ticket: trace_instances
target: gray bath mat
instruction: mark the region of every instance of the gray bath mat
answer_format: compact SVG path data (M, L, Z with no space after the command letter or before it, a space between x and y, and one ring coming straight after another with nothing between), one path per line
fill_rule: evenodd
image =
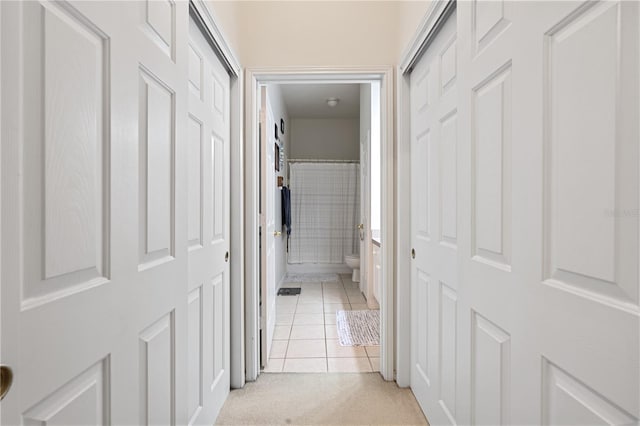
M338 274L332 273L292 273L288 272L286 276L284 281L287 282L338 282L339 278Z
M380 343L380 319L379 310L363 310L347 311L341 310L336 312L338 333L341 346L378 346Z
M279 289L277 295L280 296L284 296L299 295L301 292L301 288L299 287L294 288L290 287L284 287Z

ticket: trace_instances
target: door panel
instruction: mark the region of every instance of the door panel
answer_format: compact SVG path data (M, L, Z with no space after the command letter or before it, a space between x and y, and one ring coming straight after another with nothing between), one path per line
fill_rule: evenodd
M163 82L141 68L140 73L140 99L139 190L140 235L138 244L140 253L139 270L150 268L158 264L173 259L175 251L173 247L174 235L173 216L175 195L172 178L175 168L175 143L173 135L171 118L174 114L174 94Z
M455 16L450 18L411 74L412 224L412 243L415 256L412 267L412 321L415 325L412 338L412 387L431 424L454 424L457 410L457 306L458 294L457 215L457 134L456 81L457 75L455 55L456 49Z
M413 262L412 349L412 387L431 424L636 424L640 416L639 397L639 204L639 163L640 5L628 2L461 2L411 73L412 169L412 233L416 257ZM439 110L443 96L457 89L454 113L457 146L447 143L453 133ZM455 85L450 87L451 61L441 43L451 37L451 22L457 25ZM442 247L458 247L451 264L432 244L437 235ZM456 225L444 216L455 209L457 216ZM453 156L457 159L456 173L451 173Z
M467 70L459 86L471 89L460 103L472 108L461 112L471 119L469 139L472 170L469 181L471 198L471 257L461 259L470 290L468 301L476 327L472 332L472 369L477 377L484 368L501 368L500 398L495 397L495 412L502 412L502 423L585 424L624 424L612 412L625 412L628 418L638 418L638 219L619 216L621 206L638 207L638 122L637 98L639 49L637 3L505 3L492 20L496 23L489 42L460 58L460 67ZM474 33L473 20L485 13L483 3L459 7L460 39ZM477 385L471 389L471 402L487 390ZM481 330L493 338L484 348ZM621 95L636 90L636 97ZM621 145L628 155L621 158ZM589 103L584 102L584 94L589 93Z
M188 127L189 135L187 151L189 167L194 167L188 171L188 208L189 247L188 251L190 307L188 326L189 344L194 346L198 355L189 354L198 365L190 365L188 412L190 424L212 423L220 409L229 391L230 376L229 367L230 316L228 251L229 247L229 198L230 78L192 18L189 27L189 70Z
M623 182L626 176L637 174L632 163L624 160L627 154L634 155L634 148L621 142L615 135L621 130L616 122L617 82L620 65L618 55L620 26L618 21L621 5L611 4L579 11L569 22L561 22L553 28L545 46L548 57L546 90L549 97L544 106L548 116L547 126L549 133L546 146L547 161L545 165L548 178L545 187L547 220L545 224L545 278L614 298L625 300L634 304L638 303L637 275L625 275L625 270L633 266L634 259L626 255L616 259L616 249L633 249L633 240L623 237L626 226L600 212L614 212L625 201L625 194L632 188ZM582 89L598 87L598 103L587 108L581 102ZM575 81L573 75L586 67L593 69L580 81ZM574 167L574 161L578 151L584 165L597 166L597 170L587 167ZM580 125L585 121L595 120L599 125L591 128ZM593 46L590 40L597 33L600 42Z
M203 399L204 395L203 378L203 296L203 287L197 287L188 295L188 306L187 331L188 335L187 348L188 352L187 391L187 412L190 423L193 423L194 417L198 415L204 403Z
M108 114L103 105L109 100L108 87L110 80L105 61L105 36L87 16L73 13L73 9L49 4L33 4L23 7L24 19L35 19L43 24L25 31L24 44L17 48L25 54L24 63L37 65L24 77L26 85L41 80L43 85L31 86L24 107L26 115L22 138L30 143L24 147L25 158L41 158L40 162L26 161L22 169L26 175L23 184L28 195L24 196L25 210L34 212L25 219L31 232L23 242L31 254L28 261L43 267L26 268L21 303L26 307L42 305L52 300L107 283L109 279L109 217L103 213L110 205L108 158L109 153ZM78 94L77 102L65 104L66 93L72 90ZM75 54L68 50L67 45L75 46ZM39 38L47 38L46 46ZM4 19L11 17L9 9Z
M471 423L485 425L509 424L510 413L508 407L512 397L510 379L511 364L510 360L511 352L510 348L511 336L493 323L475 312L472 314L471 333L471 348L470 352L472 375L469 379L471 384Z
M178 80L177 65L155 46L147 46L148 38L138 25L142 3L58 2L8 2L2 4L2 88L13 87L2 92L3 169L13 177L2 181L2 252L2 363L14 368L15 385L2 403L2 424L39 422L43 424L95 423L134 423L156 419L172 423L183 398L176 394L176 379L182 377L183 354L174 347L179 295L178 276L186 276L186 260L174 257L184 236L175 223L184 211L171 202L175 193L174 152L176 117L185 112L175 102ZM187 8L174 4L171 16L180 19L172 29L175 36L186 33ZM140 153L147 152L159 161L150 168Z
M508 271L511 270L511 256L510 243L512 239L510 230L511 206L511 157L510 153L511 137L511 65L507 64L473 89L474 108L472 113L473 139L471 147L472 151L472 226L472 246L474 260Z
M140 348L140 393L141 397L140 424L175 424L175 406L173 402L172 391L174 379L172 372L172 367L175 362L175 349L174 345L175 339L175 328L173 312L164 316L149 327L141 332L139 336Z
M189 419L212 423L229 389L228 376L228 267L223 257L228 247L229 100L227 75L207 43L201 44L202 73L189 72L189 4L181 2L4 2L0 5L1 75L2 186L1 361L14 370L14 385L1 405L0 424L185 424ZM199 97L209 99L210 111L223 110L222 126L214 129L204 107L192 108L187 77L198 80ZM214 130L219 142L214 163L209 146ZM212 74L220 85L215 106L213 94ZM215 215L217 234L206 224ZM215 171L217 189L209 182Z
M108 424L109 420L109 405L105 403L109 389L108 384L109 364L103 360L95 364L71 380L61 388L31 408L23 414L24 424L30 425L43 424Z

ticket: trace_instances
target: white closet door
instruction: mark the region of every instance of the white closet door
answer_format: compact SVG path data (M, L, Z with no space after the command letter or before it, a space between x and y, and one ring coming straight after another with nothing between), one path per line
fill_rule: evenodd
M211 246L210 270L201 293L188 292L188 276L194 226L189 220L187 163L192 157L188 100L188 39L189 3L161 1L119 2L63 2L1 2L2 109L2 258L1 293L2 333L1 362L14 370L14 385L1 404L0 424L186 424L191 416L194 398L189 383L193 368L201 368L204 393L197 396L210 424L228 389L227 273L224 258L228 237L228 148L215 158L217 186L201 181L202 190L213 191L211 208L205 206L199 236L204 250ZM215 74L222 89L229 85L216 67L202 67L202 85L212 84ZM228 119L228 94L208 98L223 121ZM209 328L189 335L192 318L199 319ZM219 147L228 141L228 126L221 125ZM197 174L214 168L204 160ZM201 351L189 351L194 335ZM201 144L210 144L210 134Z
M431 424L454 423L456 413L456 361L459 282L458 278L457 205L457 114L456 25L454 12L432 43L411 74L411 137L412 245L415 256L412 265L412 358L411 371L412 387Z
M414 293L414 350L412 386L432 424L636 424L640 415L639 300L639 166L640 8L637 2L459 2L457 11L458 169L458 282L454 373L456 378L453 390L443 386L442 328L445 323L442 294ZM412 102L420 101L427 91L415 93L424 61L438 52L438 40L446 31L446 26L411 75ZM430 265L420 260L418 245L413 287L431 280ZM417 180L423 166L415 160L420 144L412 154L413 192L425 184ZM417 234L424 217L414 207L412 223ZM436 118L420 119L412 103L413 128ZM455 409L446 401L447 391L455 394ZM416 144L424 131L412 134Z
M460 130L466 148L462 156L470 166L461 181L469 198L462 263L465 286L462 323L472 324L467 337L460 342L462 376L469 376L469 411L461 420L477 424L636 424L639 415L638 300L638 160L639 8L636 2L495 2L460 5L458 18L459 37L467 42L460 49L460 118L469 124Z
M469 414L462 419L479 424L636 424L639 414L639 264L638 171L639 167L638 94L640 80L639 9L637 2L482 2L460 5L458 20L460 39L466 41L460 52L461 117L468 125L460 131L469 148L463 155L470 171L461 180L469 196L470 221L464 221L466 239L462 264L466 287L463 323L471 325L468 338L461 342L462 362L470 367Z
M188 416L190 424L212 424L229 392L230 380L230 341L229 238L229 224L230 94L230 79L228 74L193 19L190 19L188 53L189 96L188 101L188 217L188 278Z

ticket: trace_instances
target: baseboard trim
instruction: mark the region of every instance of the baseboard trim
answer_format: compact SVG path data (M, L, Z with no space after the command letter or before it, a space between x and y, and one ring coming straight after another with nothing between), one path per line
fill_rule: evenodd
M276 293L282 286L285 281L286 275L287 275L287 271L285 271L276 287Z

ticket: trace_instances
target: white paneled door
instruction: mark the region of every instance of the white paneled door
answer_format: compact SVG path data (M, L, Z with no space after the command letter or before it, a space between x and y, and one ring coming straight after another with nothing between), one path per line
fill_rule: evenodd
M640 5L636 2L461 2L411 73L412 171L412 238L416 255L412 267L412 387L431 424L560 424L565 425L636 424L640 415L639 241L640 91ZM441 257L446 248L455 250L452 260ZM450 105L446 96L453 90L458 92Z
M194 20L190 19L189 31L188 64L189 95L188 99L188 168L188 267L189 287L187 314L188 376L188 417L191 424L212 424L230 389L230 294L229 263L230 141L230 77Z
M0 421L3 425L138 424L185 424L192 420L211 424L228 391L228 267L223 258L228 248L228 181L229 79L207 44L189 37L189 3L168 1L112 2L63 1L2 2L0 6L2 174L1 363L14 371L14 384L0 405ZM198 85L205 107L193 104L194 84ZM190 67L195 61L191 47L200 54L201 64L197 71Z
M458 280L457 201L457 123L456 26L454 14L447 22L411 74L411 119L412 257L415 256L412 267L412 362L411 367L412 387L432 425L454 422L456 409L456 360Z
M280 236L280 232L275 229L275 198L277 189L275 179L276 174L275 167L276 163L275 148L276 141L275 137L276 125L271 106L267 87L263 86L260 91L261 95L260 122L260 150L266 154L261 156L261 172L260 176L261 188L260 206L261 212L261 278L260 295L261 367L266 367L272 344L276 321L276 290L277 286L275 272L275 238Z

